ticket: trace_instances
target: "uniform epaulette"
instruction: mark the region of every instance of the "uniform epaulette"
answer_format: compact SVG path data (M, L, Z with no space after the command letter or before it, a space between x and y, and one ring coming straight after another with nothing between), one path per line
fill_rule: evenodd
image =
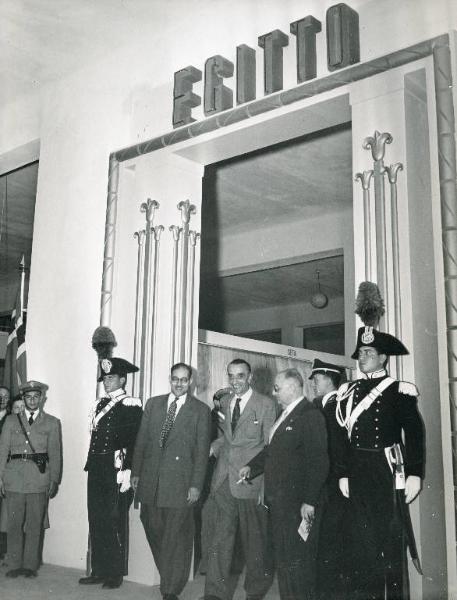
M140 398L139 398L127 396L126 397L122 399L122 403L126 406L137 406L142 407L142 403Z
M400 393L412 396L419 396L419 392L415 384L413 383L408 382L404 381L399 381L399 391Z

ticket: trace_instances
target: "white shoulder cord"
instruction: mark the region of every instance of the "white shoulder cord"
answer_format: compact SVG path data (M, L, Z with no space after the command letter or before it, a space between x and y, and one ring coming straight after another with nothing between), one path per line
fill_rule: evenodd
M339 425L348 429L348 425L350 417L352 411L353 399L354 390L356 386L356 383L349 384L343 384L338 390L336 399L337 403L336 412L336 419ZM341 402L347 398L349 399L346 405L346 415L344 418L341 405Z

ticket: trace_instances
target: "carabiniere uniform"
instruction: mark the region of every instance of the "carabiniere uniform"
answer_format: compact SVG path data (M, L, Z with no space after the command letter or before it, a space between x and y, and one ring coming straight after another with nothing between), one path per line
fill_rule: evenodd
M418 391L414 384L396 380L390 377L384 368L354 382L343 384L338 391L336 417L340 426L346 428L347 434L338 452L336 469L339 478L349 477L349 506L348 573L351 599L404 599L409 597L408 578L403 576L406 563L406 548L408 544L412 558L418 561L408 508L404 499L405 480L410 475L424 477L424 427L417 408ZM395 337L375 331L370 332L379 340L383 335L381 344L390 338L401 344ZM382 352L390 355L407 353L406 349L401 345L404 350L392 348L390 352L381 347ZM359 343L352 358L357 358L358 348L362 345L378 346L374 341L370 343ZM365 331L361 328L359 340Z
M123 492L120 483L124 474L129 478L134 445L142 414L142 407L140 399L128 396L123 389L119 389L98 400L92 420L90 445L85 469L88 473L88 511L91 546L91 563L92 575L104 578L115 578L127 574L128 536L128 511L133 499L133 491L129 489Z

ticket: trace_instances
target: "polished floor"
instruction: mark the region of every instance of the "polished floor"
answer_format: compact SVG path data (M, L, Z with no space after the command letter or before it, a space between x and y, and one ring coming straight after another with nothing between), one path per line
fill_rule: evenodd
M22 577L15 579L6 578L5 574L8 568L4 563L0 568L0 600L122 600L162 600L158 586L152 587L125 581L119 589L111 590L104 590L100 585L82 586L78 584L78 578L84 575L81 571L45 564L40 568L37 579L26 579ZM193 581L188 583L179 600L198 600L203 595L204 577L200 575ZM243 577L241 577L236 588L233 600L245 600L245 595L242 585ZM264 600L279 600L276 581Z

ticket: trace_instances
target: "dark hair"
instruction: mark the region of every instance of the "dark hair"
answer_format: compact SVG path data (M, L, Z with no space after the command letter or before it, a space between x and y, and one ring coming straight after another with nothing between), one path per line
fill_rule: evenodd
M172 375L175 370L182 368L186 369L188 373L188 378L191 379L192 375L192 367L187 364L183 362L181 362L173 365L170 370L170 374Z
M304 384L304 381L302 376L299 371L295 368L289 368L281 372L282 376L283 374L284 379L292 379L297 383L300 388L303 388Z
M237 358L233 360L227 365L227 370L230 365L245 365L247 368L249 373L251 373L251 366L246 360L239 358Z

